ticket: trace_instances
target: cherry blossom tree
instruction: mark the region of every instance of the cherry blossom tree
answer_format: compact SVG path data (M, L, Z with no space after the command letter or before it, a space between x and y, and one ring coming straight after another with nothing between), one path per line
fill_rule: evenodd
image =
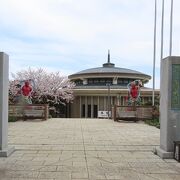
M51 106L53 106L56 104L65 104L71 102L73 99L73 89L75 85L75 84L70 81L67 77L63 76L61 76L59 72L51 73L49 73L44 70L40 68L35 70L30 68L29 69L18 72L16 74L12 74L13 80L10 81L9 86L10 102L14 103L15 101L16 103L16 98L19 93L19 84L24 80L31 80L35 83L34 84L32 95L32 102L36 104L43 104L47 103Z

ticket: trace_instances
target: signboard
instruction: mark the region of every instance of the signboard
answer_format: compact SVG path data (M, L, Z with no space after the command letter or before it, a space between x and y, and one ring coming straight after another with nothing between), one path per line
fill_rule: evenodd
M171 108L175 110L180 110L180 64L173 64L172 67L172 86L171 101Z
M108 111L98 111L98 117L103 118L108 118ZM109 117L111 117L111 111L109 111Z

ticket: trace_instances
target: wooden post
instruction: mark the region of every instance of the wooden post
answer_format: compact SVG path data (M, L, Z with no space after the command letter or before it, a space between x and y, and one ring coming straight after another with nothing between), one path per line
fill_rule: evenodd
M135 100L132 105L134 107L132 108L134 112L135 110L136 112L136 105Z

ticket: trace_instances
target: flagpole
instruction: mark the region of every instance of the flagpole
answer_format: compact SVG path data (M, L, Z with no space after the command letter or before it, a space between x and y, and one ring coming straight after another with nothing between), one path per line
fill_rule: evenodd
M155 89L155 67L156 53L156 23L157 9L157 0L155 0L155 4L154 17L154 45L153 60L153 84L152 99L152 106L154 106L154 101L155 97L154 99Z
M162 0L162 15L161 28L161 49L160 60L164 59L163 58L163 50L164 36L164 0Z
M173 19L173 0L171 0L171 6L170 19L170 41L169 52L169 56L173 55L172 54L172 33Z

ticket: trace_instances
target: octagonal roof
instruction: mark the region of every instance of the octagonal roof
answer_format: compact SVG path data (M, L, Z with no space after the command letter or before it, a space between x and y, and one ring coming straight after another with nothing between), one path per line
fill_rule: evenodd
M125 68L115 67L115 64L111 63L110 60L110 54L108 51L108 59L107 63L104 63L102 67L91 68L89 69L83 70L69 76L70 79L83 78L94 77L99 76L97 77L104 76L108 77L119 76L123 76L134 78L146 79L146 81L150 80L151 78L152 77L148 75L140 72L138 71L133 70Z
M86 74L97 73L120 73L135 74L142 74L143 76L143 73L133 70L124 68L114 67L95 67L97 68L92 68L84 70L81 71L71 75L75 75Z

